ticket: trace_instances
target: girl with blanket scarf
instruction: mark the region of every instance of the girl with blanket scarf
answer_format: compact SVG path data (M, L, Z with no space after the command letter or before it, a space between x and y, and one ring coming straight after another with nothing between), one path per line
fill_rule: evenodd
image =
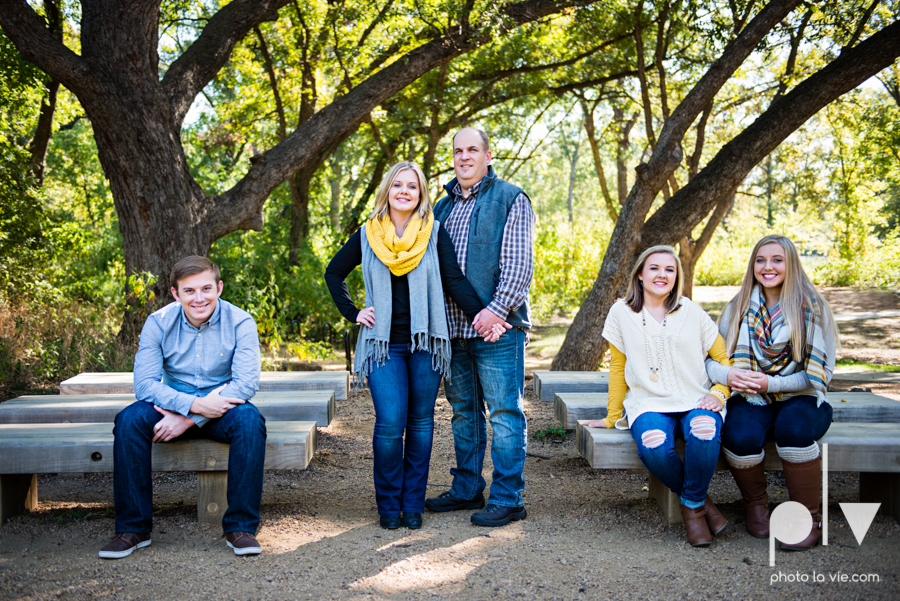
M679 497L689 543L693 546L707 546L728 523L706 495L720 452L720 437L725 401L731 392L724 386L710 386L704 363L707 356L728 363L724 342L717 332L715 324L701 307L681 295L683 274L680 262L671 246L655 246L644 251L632 271L625 299L617 301L609 311L601 336L609 342L611 354L607 419L587 422L590 427L630 429L641 460L650 472ZM675 452L676 435L685 438L684 460Z
M358 387L364 377L369 381L376 417L373 436L374 480L380 525L388 529L421 527L433 436L435 402L442 375L449 378L450 344L444 301L445 291L471 318L485 308L459 268L450 236L434 219L425 176L415 163L403 162L394 165L383 178L376 196L374 211L364 226L354 234L329 263L324 277L335 304L348 321L364 324L359 333L353 380ZM359 310L351 300L345 279L357 265L361 265L365 287L365 309ZM485 340L496 340L504 328L497 325Z
M740 291L724 309L718 325L733 360L731 369L708 361L707 371L714 381L728 384L735 394L727 402L728 419L721 436L727 462L744 499L747 531L759 538L769 538L769 516L766 479L763 464L765 442L773 436L781 459L790 500L804 504L813 517L812 529L807 539L795 544L779 543L784 550L806 550L817 544L821 536L821 459L817 440L826 433L832 421L832 409L826 399L827 387L834 369L837 340L837 331L830 307L814 287L802 268L796 248L787 237L770 234L755 245Z

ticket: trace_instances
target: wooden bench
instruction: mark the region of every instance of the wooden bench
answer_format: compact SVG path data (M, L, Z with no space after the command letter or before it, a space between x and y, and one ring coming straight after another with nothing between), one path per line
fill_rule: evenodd
M113 426L111 418L103 423L85 423L89 416L116 415L107 403L73 403L53 409L49 405L61 403L59 396L44 404L30 396L24 400L15 399L0 404L0 422L22 420L29 405L34 409L35 420L46 419L53 413L71 423L0 423L0 523L26 509L37 510L37 473L92 473L113 471ZM229 445L206 440L187 440L153 445L152 471L197 471L197 511L200 522L219 524L227 507L226 493ZM268 398L257 405L268 423L264 469L306 469L316 450L316 421L282 421L285 416L289 417L304 410L302 401L292 409L289 401ZM131 398L110 401L114 404L127 405Z
M293 390L306 390L333 391L336 400L346 400L351 375L346 371L286 372L272 372L262 371L260 377L259 392L267 392ZM121 394L134 394L132 372L83 373L60 383L60 395Z
M830 392L829 401L834 409L834 422L900 423L900 402L870 393ZM575 429L578 421L604 419L607 414L608 393L556 393L553 413L562 426L568 430Z
M893 516L900 523L900 423L871 423L847 422L832 424L825 436L819 441L820 445L828 445L828 472L860 472L860 502L881 502L880 513ZM579 422L576 429L576 444L579 452L594 469L646 469L638 457L635 443L629 431L603 428L590 428ZM671 524L682 523L677 497L659 481L650 475L649 496L655 499ZM766 445L765 468L769 470L783 469L773 441ZM680 440L675 444L679 454L683 456L684 441ZM723 455L719 460L717 469L727 469Z
M70 395L22 396L0 404L0 424L79 423L113 423L116 413L137 400L133 394L95 394L91 395ZM335 410L335 400L333 391L278 391L257 393L251 401L268 421L312 421L319 427L327 427L333 419Z
M534 392L541 401L549 403L554 402L556 394L569 392L573 393L608 392L609 371L588 372L556 371L544 371L536 370L534 374Z

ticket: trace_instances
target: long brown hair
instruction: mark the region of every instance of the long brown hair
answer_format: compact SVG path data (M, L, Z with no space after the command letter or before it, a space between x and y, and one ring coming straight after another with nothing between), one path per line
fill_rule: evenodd
M642 252L632 270L625 298L626 304L636 313L641 311L644 303L643 288L638 277L641 273L649 256L659 253L668 254L675 258L676 268L676 281L665 302L666 312L671 313L680 307L682 294L683 272L682 266L679 258L673 247L665 245L658 245L649 248Z
M750 256L747 269L738 293L728 304L722 315L730 308L730 321L727 325L726 344L729 354L734 353L743 317L749 309L751 296L754 286L758 284L754 271L755 260L760 249L767 244L776 243L783 247L785 258L785 277L782 285L779 302L782 312L791 331L792 357L795 362L803 362L806 343L805 310L808 305L818 307L818 316L824 327L830 327L837 342L838 338L837 327L829 304L811 282L801 264L798 251L790 239L781 235L766 235L756 244ZM812 298L816 303L809 303Z

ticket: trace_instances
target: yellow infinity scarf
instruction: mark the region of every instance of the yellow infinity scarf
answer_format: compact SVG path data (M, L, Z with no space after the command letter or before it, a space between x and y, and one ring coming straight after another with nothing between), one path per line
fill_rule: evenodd
M421 216L413 218L408 222L402 237L398 237L393 224L387 214L380 218L374 218L369 220L366 225L366 234L369 245L380 261L390 269L391 273L397 276L401 276L413 270L418 265L425 253L431 234L434 220L432 212L427 216L427 220L423 225Z

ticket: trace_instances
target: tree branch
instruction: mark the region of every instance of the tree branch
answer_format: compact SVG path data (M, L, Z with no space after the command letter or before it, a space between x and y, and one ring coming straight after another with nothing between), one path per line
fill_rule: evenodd
M290 0L234 0L220 9L209 21L199 36L170 67L163 78L162 84L171 104L175 123L180 125L196 96L215 76L228 60L235 45L247 35L254 27L264 21L275 21L278 17L278 10Z
M646 221L644 246L672 243L689 232L711 209L713 204L736 189L752 168L771 152L788 136L826 105L855 88L867 79L892 64L900 54L900 21L897 21L857 45L799 84L790 92L775 102L752 124L722 148L703 170Z
M257 158L245 176L233 188L214 198L210 212L210 232L213 239L247 226L261 227L260 212L269 192L292 173L315 161L322 149L328 146L328 141L358 126L371 110L435 66L489 41L495 35L501 35L511 29L561 11L575 4L571 2L556 2L552 0L525 0L519 3L506 5L499 10L505 18L501 27L484 30L474 26L468 29L456 28L446 35L434 39L414 49L387 67L372 75L303 123L283 141ZM586 0L577 4L589 4L597 0Z
M52 78L58 81L78 95L80 91L89 88L94 82L95 75L87 62L68 48L47 28L45 20L32 9L25 0L3 0L0 4L0 26L26 60L32 63Z

